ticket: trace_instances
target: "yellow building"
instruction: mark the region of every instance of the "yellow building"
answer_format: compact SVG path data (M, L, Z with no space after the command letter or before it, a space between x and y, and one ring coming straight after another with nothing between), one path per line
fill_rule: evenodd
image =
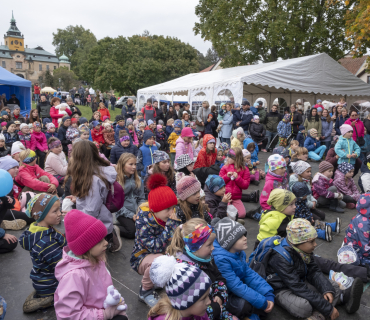
M35 48L29 48L24 42L24 37L21 33L16 25L16 21L12 12L12 18L10 22L10 27L4 36L4 44L0 44L0 59L1 67L21 77L31 81L34 83L38 82L41 75L48 69L52 74L54 69L64 66L70 68L70 63L67 57L64 55L58 58L55 54L45 51L40 45Z

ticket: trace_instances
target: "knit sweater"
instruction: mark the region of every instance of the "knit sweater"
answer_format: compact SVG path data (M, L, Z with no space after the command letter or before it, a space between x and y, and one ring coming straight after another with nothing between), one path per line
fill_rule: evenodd
M45 171L49 173L54 176L58 175L63 176L65 176L67 172L68 164L64 152L57 154L50 152L47 157L45 163Z

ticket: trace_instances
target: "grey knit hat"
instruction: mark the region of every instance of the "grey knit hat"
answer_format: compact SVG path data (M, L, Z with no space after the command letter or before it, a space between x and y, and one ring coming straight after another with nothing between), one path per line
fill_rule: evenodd
M157 150L153 152L153 163L158 163L162 161L170 160L169 156L166 152Z
M237 222L227 217L222 219L214 218L211 223L214 228L215 234L216 234L216 238L221 247L228 251L229 251L236 242L243 236L247 236L247 231L244 226Z
M194 159L193 161L188 154L182 154L184 155L180 155L176 160L177 166L177 170L179 170L193 163L194 163Z

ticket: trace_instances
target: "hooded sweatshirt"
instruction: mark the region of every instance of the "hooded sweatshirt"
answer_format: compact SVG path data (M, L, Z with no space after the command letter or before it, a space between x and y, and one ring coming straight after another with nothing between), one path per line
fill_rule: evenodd
M356 161L356 158L347 158L347 155L350 154L356 153L357 157L359 157L361 153L361 149L360 148L357 144L352 138L348 139L347 139L342 136L340 136L336 144L335 145L334 149L336 153L339 157L337 163L340 164L343 162L347 162L353 164L351 165L355 165Z
M30 276L37 294L43 297L44 296L53 295L58 285L58 282L55 277L54 272L55 267L62 258L62 248L67 245L66 237L58 231L52 227L48 228L39 226L34 222L30 225L29 230L24 231L19 240L19 242L22 248L30 252L31 259L33 265Z
M203 138L203 148L199 151L197 159L194 166L194 169L205 167L209 167L215 164L217 156L217 151L216 147L213 151L214 152L207 153L207 144L209 140L214 139L215 139L212 135L206 134Z
M175 152L176 150L175 163L177 159L180 156L184 154L188 154L190 158L190 159L194 159L194 151L192 143L186 143L181 136L176 140L176 147Z
M287 173L286 172L284 176L280 176L274 173L269 170L267 174L266 175L266 181L261 194L260 199L260 203L263 210L271 210L271 207L267 204L271 191L278 188L281 189L289 190L289 182Z
M107 288L111 285L113 285L111 277L104 262L100 262L93 267L89 261L85 259L80 259L71 252L67 246L63 251L63 257L55 269L55 277L60 282L54 296L54 304L56 315L58 320L68 320L95 319L97 320L104 319L104 302L107 295Z
M80 198L78 196L76 203L76 209L90 215L103 222L107 229L109 234L113 231L113 218L112 214L105 205L106 200L108 193L108 189L105 184L98 176L94 175L93 178L92 185L87 196ZM103 167L99 167L101 175L105 177L105 178L111 186L116 180L117 173L114 167L112 166Z

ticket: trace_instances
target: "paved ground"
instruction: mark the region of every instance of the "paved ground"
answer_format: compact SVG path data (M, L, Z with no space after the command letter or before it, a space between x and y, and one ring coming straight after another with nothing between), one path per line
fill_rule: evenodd
M22 306L26 298L32 290L32 285L29 276L32 265L28 252L18 246L14 252L7 254L1 255L0 262L0 267L2 275L0 278L0 293L8 303L7 320L20 320L24 319L35 320L48 320L57 319L53 308L46 310L48 311L31 314L23 314L22 310ZM123 239L123 246L120 252L108 255L108 267L112 275L113 283L125 299L128 306L128 314L130 320L142 320L147 319L146 316L148 309L146 305L138 301L137 295L139 288L141 277L130 268L129 260L133 245L133 240L127 240ZM356 210L347 210L341 217L343 222L342 233L334 238L333 243L328 243L318 239L316 254L336 261L336 252L340 247L343 240L343 233L351 219L356 214ZM366 289L364 293L361 302L361 306L358 312L352 315L346 314L343 307L338 307L340 314L339 319L361 320L370 319L370 289ZM246 220L246 227L248 231L248 238L250 247L246 252L248 257L251 251L258 232L258 223L251 220ZM276 306L268 318L270 320L274 319L285 320L294 319L287 312ZM332 222L337 215L329 211L325 210L327 214L326 221ZM263 165L270 154L264 154L260 153L260 160ZM314 173L318 172L318 163L312 163ZM247 210L257 205L246 203ZM23 231L10 232L19 237ZM252 185L248 192L258 189ZM258 188L261 191L263 187L263 180ZM59 229L64 232L63 225Z

